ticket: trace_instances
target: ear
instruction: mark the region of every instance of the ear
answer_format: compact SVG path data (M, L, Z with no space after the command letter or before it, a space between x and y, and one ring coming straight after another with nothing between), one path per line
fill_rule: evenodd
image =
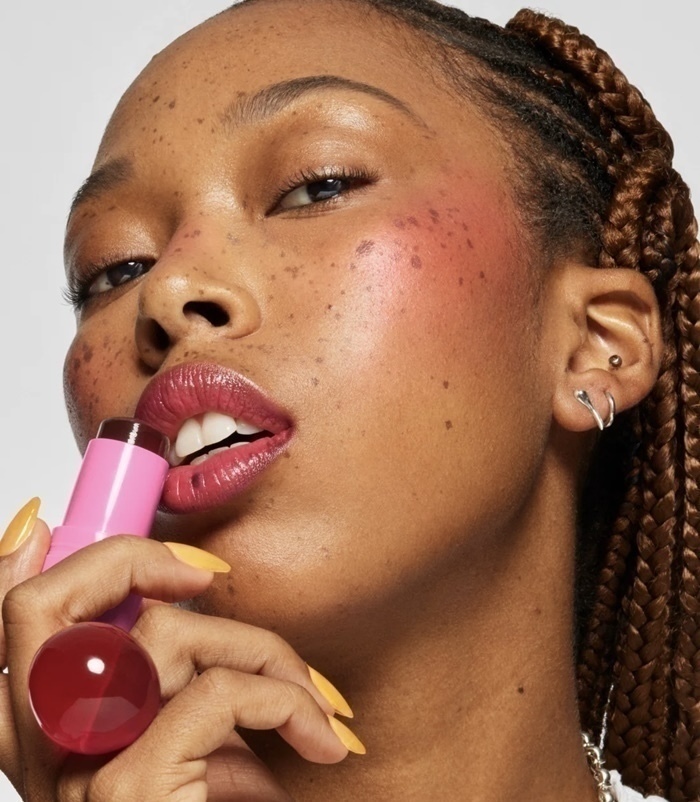
M568 264L557 269L548 299L554 306L549 308L555 336L549 353L554 357L555 379L553 403L553 416L560 426L569 431L583 431L598 427L594 416L575 396L576 391L584 390L601 418L607 421L611 407L605 392L612 394L617 412L633 407L653 389L660 369L663 346L659 309L655 294L649 280L637 271L621 268L604 269ZM609 361L614 354L619 357L619 367Z

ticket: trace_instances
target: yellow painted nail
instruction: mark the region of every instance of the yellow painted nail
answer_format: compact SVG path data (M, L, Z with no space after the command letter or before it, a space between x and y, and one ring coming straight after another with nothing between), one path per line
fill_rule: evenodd
M37 519L41 502L39 498L35 497L28 502L16 515L11 522L0 540L0 557L6 556L16 551L26 540L31 534Z
M366 754L366 748L353 732L342 722L330 716L328 718L331 726L336 735L342 743L350 752L362 755Z
M339 714L349 718L353 718L354 714L348 703L332 683L321 674L310 666L307 666L313 683L316 688L335 710Z
M231 570L231 566L220 558L202 549L182 543L166 542L164 544L173 554L179 560L193 567L217 573L226 573Z

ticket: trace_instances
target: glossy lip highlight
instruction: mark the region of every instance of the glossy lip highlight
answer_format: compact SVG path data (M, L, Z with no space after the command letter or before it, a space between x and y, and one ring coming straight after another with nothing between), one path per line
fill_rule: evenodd
M292 418L270 400L249 380L235 371L210 363L194 363L180 365L157 377L147 387L137 405L135 416L160 430L173 441L186 420L209 411L216 411L247 422L267 431L272 435L215 455L197 466L187 465L171 468L166 479L161 505L162 510L177 513L197 512L226 503L245 490L265 468L283 452L294 434Z

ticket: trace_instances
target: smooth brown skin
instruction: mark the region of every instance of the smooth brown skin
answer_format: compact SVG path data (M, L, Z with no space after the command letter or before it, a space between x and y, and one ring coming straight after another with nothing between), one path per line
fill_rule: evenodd
M159 260L149 274L93 302L83 316L65 366L69 412L81 448L104 417L131 414L151 376L183 362L210 360L242 372L291 413L298 428L290 449L229 507L204 514L159 519L158 538L188 542L218 554L234 567L182 608L279 632L307 662L335 681L356 712L352 727L370 750L330 767L301 759L274 734L248 739L276 779L259 767L251 775L265 800L287 798L270 790L277 782L297 800L595 801L595 793L580 745L571 654L571 626L576 480L595 422L572 393L584 387L605 418L607 389L623 411L650 392L659 369L661 338L655 297L645 278L629 270L593 270L571 257L545 273L517 212L504 143L479 110L430 77L410 33L395 31L391 42L378 38L365 10L321 0L283 0L248 7L199 26L155 58L123 98L107 130L95 167L122 156L134 162L131 177L105 195L83 204L69 221L66 254L69 273L108 255L114 263L139 256ZM227 129L221 118L231 103L279 80L330 74L379 87L408 104L422 123L379 99L348 89L318 89L267 119ZM90 617L76 589L99 573L104 555L96 546L9 594L12 614L20 620L44 581L62 615L45 614L57 630L60 618ZM370 186L308 211L274 209L277 195L300 170L365 166L379 177ZM23 694L23 672L45 634L17 625L7 632L13 698L22 744L1 768L24 766L50 778ZM190 768L167 737L135 745L94 776L113 778L133 775L148 783ZM154 551L154 577L141 577L140 592L167 601L187 598L207 584ZM237 773L237 755L221 751L209 770L209 795L149 795L149 799L254 799L225 791ZM191 654L204 653L213 638L224 661L224 628L236 622L205 619L190 631L171 609L175 633L192 631ZM125 578L160 545L126 538L114 555ZM207 692L184 703L162 730L211 713L221 700ZM21 553L0 563L6 589L38 570ZM231 319L223 328L182 309L191 300L216 303ZM309 747L311 760L337 760L322 717L309 729L323 746ZM173 644L161 670L176 674L182 657ZM156 320L172 342L163 350L151 335ZM85 780L69 777L74 800L85 798ZM270 649L264 632L252 631L250 648ZM94 587L89 611L110 607ZM607 359L620 354L623 366L612 372ZM119 784L111 800L129 799Z

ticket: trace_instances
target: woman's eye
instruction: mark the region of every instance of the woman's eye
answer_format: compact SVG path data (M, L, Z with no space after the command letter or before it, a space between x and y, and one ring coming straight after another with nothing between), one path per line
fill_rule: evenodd
M306 183L287 193L279 202L279 208L284 209L296 208L335 198L352 187L352 180L339 178L329 178Z
M87 289L87 296L94 296L115 288L146 273L150 267L148 263L141 261L128 261L113 266L100 273Z

